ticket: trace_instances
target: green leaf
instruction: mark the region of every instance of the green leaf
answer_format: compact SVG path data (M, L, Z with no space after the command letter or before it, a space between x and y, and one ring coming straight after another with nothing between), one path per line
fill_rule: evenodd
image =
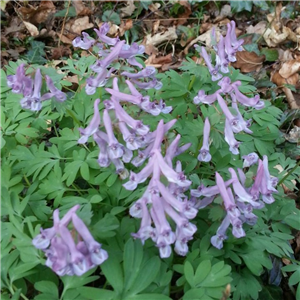
M250 12L252 11L252 1L241 1L231 0L230 3L231 8L233 12L242 12L242 11L246 10Z
M106 290L97 288L89 287L79 287L81 288L77 288L77 290L80 294L88 299L103 300L107 300L116 299L116 296L114 291Z
M77 16L76 12L75 7L71 6L71 7L63 9L54 14L55 17L75 17ZM68 10L68 14L67 12Z
M154 294L147 293L149 294L140 294L128 297L127 296L124 300L156 300L170 300L172 299L167 296L162 294L158 294L152 293Z
M81 175L83 178L84 179L88 181L90 177L89 166L85 161L83 161L81 167L80 166L80 171Z
M277 61L277 60L279 56L278 51L276 49L262 48L260 52L261 52L261 54L265 55L265 57L266 61L270 61L272 62Z
M123 266L125 280L124 285L125 290L129 290L137 277L140 270L141 265L143 257L143 249L140 240L135 240L129 239L125 245L124 249L123 260L124 261Z
M195 273L194 282L195 280L195 285L197 286L207 277L211 270L211 261L209 260L204 260L206 261L202 261L197 268L196 272Z
M36 42L35 40L30 42L31 48L32 49L28 51L24 57L30 64L38 64L42 65L42 64L46 63L47 60L43 57L47 56L44 50L45 45L43 42L37 41Z
M195 287L194 276L194 270L192 264L188 261L186 261L184 265L184 274L186 279L190 285L191 287Z
M102 21L107 22L112 22L113 24L120 25L121 21L120 22L120 17L117 13L112 10L108 10L104 11L104 12L102 16Z
M124 277L120 262L119 261L115 255L110 254L108 258L101 266L103 272L106 278L118 295L121 295L123 290L124 284Z
M58 291L57 287L53 282L49 281L39 281L34 284L35 289L46 294L52 295L54 297L58 298Z
M284 222L290 226L298 230L300 230L300 211L298 210L295 212L293 212L289 215L284 218Z
M283 293L281 288L276 286L271 286L267 285L269 286L263 286L263 288L261 292L259 293L259 297L260 299L269 300L275 300L282 299Z

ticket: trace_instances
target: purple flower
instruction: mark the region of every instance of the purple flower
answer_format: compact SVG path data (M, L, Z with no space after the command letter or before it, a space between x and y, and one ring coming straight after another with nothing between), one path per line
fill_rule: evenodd
M215 236L211 237L211 243L215 248L219 249L223 248L223 241L227 239L226 232L230 224L230 222L229 215L226 215L226 216L223 220L217 231L217 233Z
M104 110L103 115L103 120L106 131L108 138L108 148L107 146L108 155L111 160L116 159L121 157L125 154L125 150L124 146L119 143L114 134L110 117L109 118L109 114L107 110Z
M41 69L37 69L35 75L35 77L33 87L33 91L31 88L31 92L30 94L30 89L27 90L25 96L20 102L22 108L29 109L33 111L37 111L41 110L42 107L41 102L41 94L42 80L42 76L40 70ZM31 83L30 86L32 87Z
M207 66L212 77L212 81L216 81L222 78L222 76L218 71L218 67L213 67L212 62L211 64L211 59L208 54L205 48L203 47L201 47L201 54Z
M146 82L142 82L132 79L132 82L137 86L142 89L147 89L145 90L153 88L157 90L161 89L163 84L155 78L153 80Z
M88 50L95 42L95 40L90 37L87 33L83 32L82 35L83 35L83 39L79 38L81 37L76 37L72 42L72 43L74 47L78 47L82 49Z
M88 229L82 220L74 213L72 216L72 220L74 227L84 241L87 249L90 254L91 260L95 265L99 265L103 263L108 257L108 255L106 251L102 249L101 248L101 244L95 241Z
M199 153L198 157L197 157L199 161L208 162L211 160L211 156L209 152L209 141L210 125L208 117L205 120L204 124L203 135L203 145L200 150Z
M222 97L218 94L217 97L218 102L223 112L226 117L227 121L227 123L229 123L233 132L236 133L237 133L243 130L243 126L241 124L239 120L239 118L233 116L227 106L227 105Z
M237 116L236 118L239 125L240 130L241 129L245 132L249 134L250 134L254 133L249 129L247 128L251 126L251 119L246 121L243 118L239 110L236 102L234 101L233 100L232 105L233 109L237 112ZM236 98L235 97L232 93L232 99Z
M103 23L103 24L99 29L94 29L95 33L96 32L99 39L106 44L111 45L115 45L119 40L119 38L111 38L107 36L107 34L109 31L110 27L108 23Z
M59 211L55 210L53 214L54 226L51 228L45 230L41 230L41 234L34 238L32 242L34 246L44 251L47 257L46 265L51 268L54 272L60 276L68 275L72 276L73 275L81 276L90 269L102 263L108 256L106 251L101 248L101 244L95 241L86 226L76 214L76 209L77 211L80 205L76 205L67 212L63 218L59 221ZM67 227L71 220L76 231L70 232ZM79 235L77 238L73 238L72 234ZM76 245L75 241L79 241Z
M7 85L12 88L12 92L15 93L22 93L23 91L24 83L24 79L26 78L25 74L25 70L24 68L25 64L21 64L17 67L16 74L14 75L8 75L7 78Z
M252 165L257 163L259 158L257 154L253 152L247 155L241 157L244 159L243 165L243 168L252 166Z
M106 68L115 60L119 57L120 52L125 42L126 41L118 41L112 49L110 53L103 59L100 62L101 67Z
M212 104L217 100L217 96L218 96L220 91L219 90L214 93L210 95L205 95L205 91L204 90L200 90L198 93L198 95L194 97L193 101L196 105L197 104L201 103L210 105Z
M143 54L145 50L145 47L142 45L138 45L137 43L133 43L131 46L126 44L124 44L120 52L119 56L122 58L126 59L128 63L134 66L136 66L142 69L143 67L143 65L138 62L135 57L136 55Z
M238 101L243 105L248 107L252 107L258 104L261 96L257 95L252 98L249 98L240 92L238 88L241 84L241 82L239 81L237 81L232 84L232 85L237 102Z
M239 154L239 150L238 149L240 142L237 141L234 137L233 130L232 132L232 127L231 127L229 122L227 118L225 121L225 128L224 132L225 136L225 140L229 146L230 147L229 150L235 155Z
M44 94L41 98L41 102L42 101L49 99L53 97L55 97L56 100L60 102L64 102L66 99L67 98L66 94L61 91L55 87L52 80L49 76L45 75L46 82L47 86L50 91L50 93L48 93Z
M96 99L94 103L94 114L88 126L84 129L80 127L80 128L77 129L80 131L81 137L78 141L79 144L83 144L86 143L89 137L98 131L101 120L98 106L100 102L100 99Z
M231 175L231 178L234 180L232 184L234 191L237 196L239 201L244 202L250 203L253 207L255 207L259 206L259 202L257 202L255 198L250 194L246 191L239 181L235 171L231 168L228 169Z
M125 71L120 74L123 76L125 76L132 79L136 79L149 77L153 77L155 75L156 69L153 67L149 66L140 71L141 72L133 73L127 72Z
M225 47L224 40L223 36L221 36L217 47L216 64L217 66L221 66L220 67L221 72L226 73L230 72L229 71L228 66L229 62L227 59L224 47Z

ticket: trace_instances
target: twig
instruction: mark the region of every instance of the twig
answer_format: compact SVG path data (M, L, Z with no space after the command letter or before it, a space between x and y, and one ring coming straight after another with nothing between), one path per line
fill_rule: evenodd
M69 0L68 3L67 9L64 17L61 31L59 38L58 45L59 48L61 40L63 34L66 20L69 10L71 2L71 0Z

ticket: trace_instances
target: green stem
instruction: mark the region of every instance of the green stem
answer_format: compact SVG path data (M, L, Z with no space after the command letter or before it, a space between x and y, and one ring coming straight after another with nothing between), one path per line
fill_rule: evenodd
M193 74L192 79L189 84L188 90L190 91L192 88L196 78L195 74L194 76Z
M300 159L297 164L296 163L295 167L290 170L278 183L278 185L282 184L290 174L294 172L299 165L300 167Z
M28 185L28 186L32 186L31 185L28 179L24 173L23 176L25 180Z
M83 193L81 193L80 188L79 190L73 182L72 186L82 197L83 195Z
M14 295L15 293L14 288L15 290L19 289L15 286L13 284L10 288L10 292ZM30 300L22 293L20 293L20 296L25 300Z
M66 109L67 113L72 117L73 121L79 125L80 127L81 124L72 111L68 109Z

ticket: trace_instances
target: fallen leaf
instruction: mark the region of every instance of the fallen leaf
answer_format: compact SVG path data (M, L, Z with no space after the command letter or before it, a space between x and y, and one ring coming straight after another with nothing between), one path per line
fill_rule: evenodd
M131 16L135 10L136 8L135 4L134 6L134 1L130 0L132 1L127 1L127 6L125 7L120 9L121 11L121 15L122 17Z
M300 71L300 59L298 60L291 60L282 64L281 69L280 67L279 74L284 78L288 78L295 74L296 73Z
M286 84L295 85L296 85L299 80L299 74L297 73L295 73L291 76L289 78L285 78L280 75L279 71L275 71L275 72L271 74L271 81L275 83L277 86L281 87L284 92L286 96L286 99L291 109L299 109L300 107L300 103L297 103L300 101L297 101L293 93L289 88L285 86Z
M130 30L133 26L133 21L132 19L128 19L126 20L122 20L119 28L119 36L123 36L126 31Z
M72 4L75 8L76 14L78 16L87 16L92 14L91 10L84 5L82 1L83 0L73 0L72 3Z
M25 29L25 26L23 22L17 17L13 17L9 25L9 26L4 27L4 34L5 36L10 34L13 33L19 33Z
M56 9L52 1L48 0L42 0L44 1L40 1L40 5L36 8L32 7L21 7L18 11L21 15L24 21L31 23L35 25L38 25L45 22L49 17L51 15L56 11Z
M236 53L236 57L237 61L233 63L232 64L233 67L241 70L241 72L246 73L257 71L261 68L263 63L265 59L265 55L258 56L255 52L241 51Z
M143 44L147 45L151 45L155 46L160 44L163 42L177 39L178 37L176 33L176 29L175 27L171 27L166 30L166 31L162 33L158 33L152 36L149 34L146 36L144 41Z
M62 42L66 44L72 44L72 40L67 37L63 35L60 35L58 32L57 35Z
M25 26L29 32L31 36L38 36L39 34L39 32L36 26L28 22L24 21L23 22Z
M77 36L80 35L82 31L94 27L94 24L93 24L89 22L89 17L87 16L85 16L81 18L77 18L76 20L70 20L70 21L66 23L65 29L68 33L69 32L66 37L72 40Z
M72 54L71 50L68 47L64 46L60 46L56 48L53 48L51 51L52 55L52 59L57 60L64 56L68 56Z
M267 22L263 21L262 21L258 23L254 26L250 25L250 26L246 28L246 32L249 34L253 34L255 33L261 35L265 32L267 24Z
M285 78L280 75L279 71L275 71L275 72L271 74L271 78L270 78L272 82L276 84L276 85L281 87L282 86L286 84L295 85L296 85L299 79L299 75L298 73L294 73L293 75L288 78Z
M187 22L187 18L191 15L192 11L191 10L191 6L189 2L185 0L180 0L179 2L184 8L185 10L186 11L178 16L179 18L177 22L177 25L182 25L186 23Z

